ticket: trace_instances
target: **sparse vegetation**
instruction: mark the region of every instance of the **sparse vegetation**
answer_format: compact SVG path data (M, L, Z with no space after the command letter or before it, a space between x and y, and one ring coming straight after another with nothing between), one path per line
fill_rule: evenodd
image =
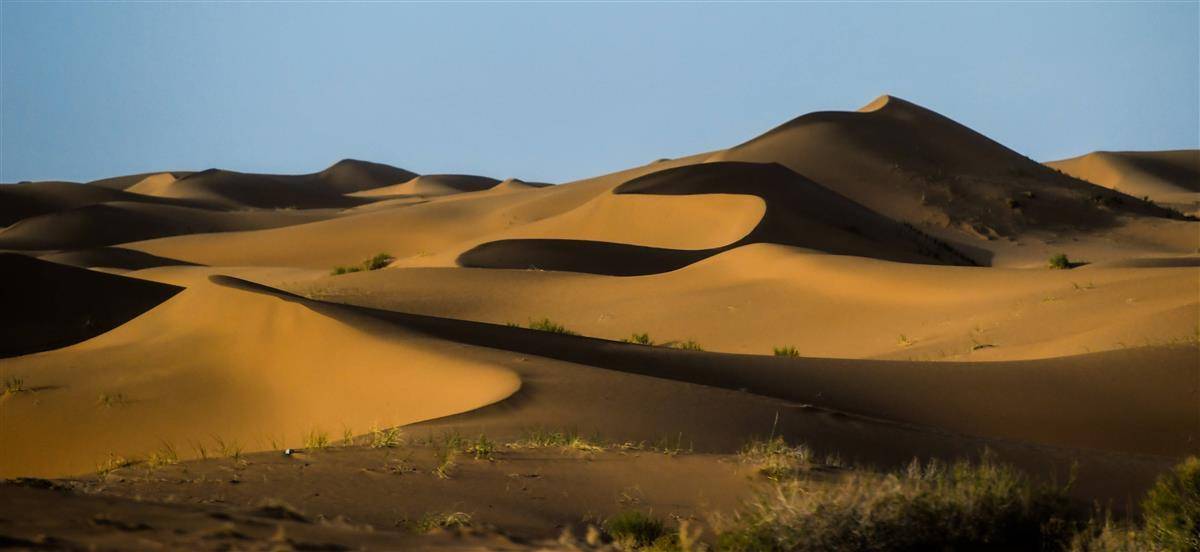
M682 350L699 351L705 351L698 343L690 339L680 342L676 342L670 346L674 348Z
M596 441L585 438L573 431L568 432L550 431L538 428L527 431L521 440L506 444L509 448L557 448L567 450L574 450L586 452L594 452L604 450Z
M371 432L370 448L393 448L399 445L401 441L401 430L397 427L382 429L378 427L372 427Z
M784 347L774 347L774 356L793 357L797 357L801 356L799 351L795 347L789 346Z
M435 459L437 463L432 473L440 479L447 479L451 478L453 469L456 464L456 460L459 442L455 439L447 439L443 444L435 449Z
M237 441L233 440L227 442L223 438L214 435L213 440L216 445L216 449L220 456L238 461L242 461L242 447Z
M1063 270L1072 268L1072 265L1065 253L1059 253L1050 257L1048 264L1049 269L1063 269Z
M531 321L528 326L529 329L567 335L578 335L577 333L567 329L563 326L552 321L548 318L543 318L539 320Z
M308 450L321 450L327 448L330 443L328 435L326 432L315 429L309 431L304 440L304 448Z
M911 339L905 334L899 334L897 342L900 345L904 347L909 347L915 344L915 340Z
M342 266L338 266L333 269L331 275L339 275L364 271L372 271L384 268L396 259L388 253L379 253L373 257L364 261L358 265Z
M651 346L655 344L647 333L634 333L631 337L626 339L622 340L623 342Z
M470 527L472 523L472 515L457 510L456 512L443 512L429 513L414 521L404 520L397 524L402 526L411 532L419 534L429 533L434 531Z
M25 385L23 378L16 376L10 376L5 378L3 383L4 387L3 395L13 395L30 391Z
M496 444L481 433L476 440L468 442L463 448L463 452L472 455L477 460L485 459L490 461L494 459L494 455L496 451Z
M1035 484L1012 468L995 463L986 453L979 463L961 462L950 465L913 462L906 471L885 475L850 475L833 486L805 485L796 481L781 482L742 512L718 539L721 549L737 551L876 550L968 549L982 545L1000 549L1038 549L1061 546L1069 539L1068 506L1064 487Z
M1157 546L1167 550L1200 550L1200 458L1194 456L1188 458L1173 469L1159 478L1142 503L1145 531L1147 540Z
M159 449L151 453L147 458L147 463L151 468L155 468L164 466L177 464L179 460L177 452L173 444L164 440Z
M776 436L763 440L755 440L746 444L738 455L744 463L750 464L758 467L758 472L769 479L775 481L779 481L794 476L811 463L812 453L808 447L802 444L794 446L789 445L783 437Z
M604 522L604 529L613 539L615 544L622 550L634 550L655 545L661 539L670 537L662 520L648 513L636 510L628 510L612 516Z
M97 474L103 477L118 469L134 465L138 462L132 459L128 459L122 456L110 452L105 460L97 464Z

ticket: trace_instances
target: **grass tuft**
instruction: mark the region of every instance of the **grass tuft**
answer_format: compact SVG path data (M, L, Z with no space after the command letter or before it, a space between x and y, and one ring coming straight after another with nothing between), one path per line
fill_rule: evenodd
M545 430L540 428L536 428L526 431L524 436L518 441L506 444L508 448L555 448L565 450L572 450L584 452L595 452L602 451L603 447L595 440L588 439L573 431L566 432Z
M604 521L604 529L613 539L618 548L622 550L632 550L654 546L659 540L669 536L663 521L649 513L635 510L629 510L617 514Z
M805 485L795 480L779 483L737 515L734 525L718 537L720 549L733 551L886 550L971 549L983 546L993 549L1041 549L1060 546L1067 540L1069 505L1063 487L1036 484L1012 468L994 462L986 453L979 463L962 462L951 464L914 462L908 469L883 476L853 474L830 486Z
M155 468L164 466L177 464L179 460L177 451L172 443L163 440L160 449L153 452L147 457L147 463L151 468Z
M676 342L670 346L674 348L682 350L697 351L705 351L698 343L690 339L680 342Z
M446 530L471 527L472 523L472 516L464 512L457 511L455 512L432 512L426 514L416 521L403 521L399 524L411 532L419 534L424 534L440 530Z
M1050 257L1048 263L1048 268L1053 269L1061 269L1063 270L1072 268L1072 264L1065 253L1059 253Z
M795 348L790 346L784 347L774 347L774 356L795 357L801 356L799 351Z
M566 335L578 335L577 333L567 329L563 326L552 321L548 318L543 318L539 320L531 321L528 326L530 329Z
M623 342L643 345L652 346L655 344L648 333L634 333L630 338L622 339Z
M358 265L342 266L335 267L331 272L332 275L339 275L364 271L372 271L384 268L396 259L388 253L379 253L373 257L364 261Z
M103 407L110 408L127 405L131 401L122 393L101 393L98 398L97 404Z
M9 376L4 379L3 386L3 395L13 395L29 391L29 389L25 386L23 378L16 376Z
M397 427L382 429L376 426L371 429L371 435L370 448L392 448L400 446L402 431Z
M1142 503L1146 536L1153 544L1168 550L1200 550L1200 458L1192 456L1188 458L1173 469L1159 478Z
M329 447L330 441L327 433L326 432L314 429L309 431L304 440L304 448L307 450L322 450Z

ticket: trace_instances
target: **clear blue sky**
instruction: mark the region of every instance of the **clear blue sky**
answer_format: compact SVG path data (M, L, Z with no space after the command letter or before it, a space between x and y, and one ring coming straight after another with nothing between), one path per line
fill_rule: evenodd
M885 91L932 108L1041 161L1101 149L1195 148L1200 142L1200 15L1197 2L1144 4L618 4L169 4L165 3L45 4L4 2L0 8L0 181L51 179L85 180L140 171L218 167L247 171L312 172L346 156L384 162L423 173L458 172L559 182L600 174L653 160L731 146L809 110L853 110Z

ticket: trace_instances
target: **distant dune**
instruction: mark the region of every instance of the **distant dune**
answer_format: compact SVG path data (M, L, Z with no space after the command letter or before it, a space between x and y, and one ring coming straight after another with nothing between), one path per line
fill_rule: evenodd
M1178 207L1189 213L1200 211L1200 150L1177 150L1171 151L1119 152L1095 152L1069 159L1047 162L1046 165L1076 177L1137 197L1147 197L1157 203Z

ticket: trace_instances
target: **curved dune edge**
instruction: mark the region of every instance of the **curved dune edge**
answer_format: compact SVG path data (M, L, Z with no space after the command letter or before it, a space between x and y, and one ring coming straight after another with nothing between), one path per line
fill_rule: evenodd
M608 369L747 392L863 416L979 436L1026 441L1059 446L1174 456L1194 453L1200 446L1200 420L1194 417L1195 406L1200 400L1200 350L1187 346L1161 346L1024 361L966 362L923 362L782 357L686 351L542 332L520 328L359 307L340 306L347 311L380 319L441 339L547 357ZM308 304L336 308L334 304L302 299ZM287 292L274 289L275 294L299 298Z
M506 233L504 238L485 241L459 254L454 263L462 267L555 270L619 276L645 275L675 270L740 246L756 243L771 243L803 247L823 252L920 263L977 264L963 253L919 231L876 214L776 163L715 162L663 169L628 180L574 211ZM729 226L701 225L710 235L696 231L696 221L723 220ZM439 266L436 259L400 266ZM756 202L736 209L735 197ZM643 201L648 211L632 211L628 210ZM623 210L605 209L604 205L624 205ZM690 203L693 211L680 210ZM637 236L656 236L653 241ZM704 204L708 211L696 210Z
M348 314L333 319L300 303L209 282L213 269L197 267L170 267L140 271L139 277L186 287L183 292L142 316L95 339L63 349L6 360L0 367L4 376L20 375L29 386L43 389L4 398L4 423L0 425L0 476L60 476L94 471L109 454L143 458L170 442L182 458L198 457L200 444L211 454L219 454L217 439L246 452L303 445L308 432L324 432L332 442L341 438L345 430L361 435L371 428L402 425L465 411L504 399L521 387L519 378L507 369L457 356L443 344L398 330L392 325ZM336 312L341 308L324 306L322 310Z

